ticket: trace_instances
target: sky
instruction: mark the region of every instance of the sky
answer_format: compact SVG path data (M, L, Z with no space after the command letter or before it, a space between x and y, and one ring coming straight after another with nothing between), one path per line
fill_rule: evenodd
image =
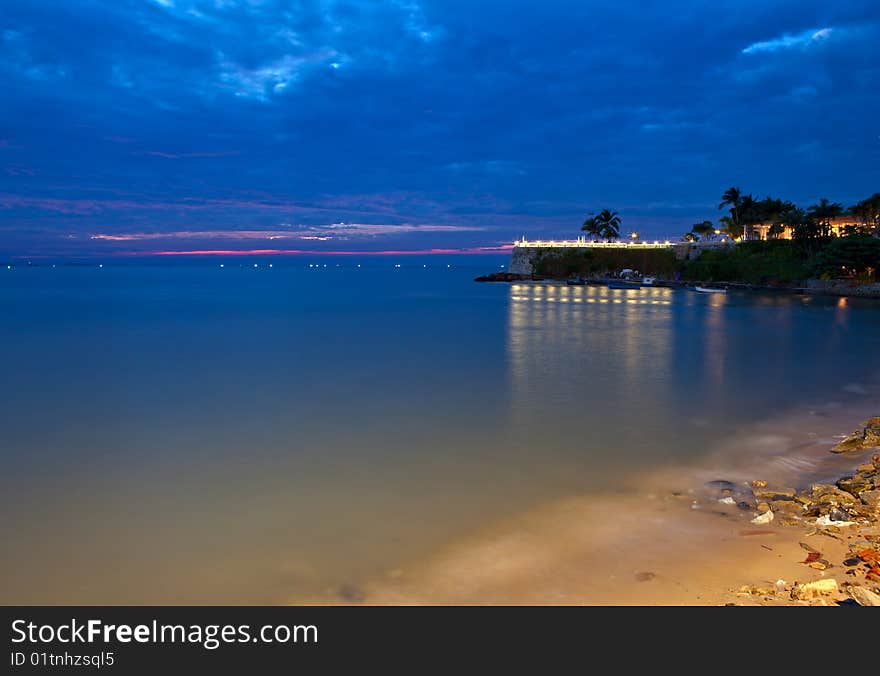
M183 252L494 252L520 237L574 237L586 216L605 207L620 212L625 233L634 230L647 237L677 237L695 222L719 217L719 195L731 185L808 205L823 196L847 205L880 190L880 4L875 0L698 2L502 0L123 0L5 1L0 16L0 255L18 257L166 255Z

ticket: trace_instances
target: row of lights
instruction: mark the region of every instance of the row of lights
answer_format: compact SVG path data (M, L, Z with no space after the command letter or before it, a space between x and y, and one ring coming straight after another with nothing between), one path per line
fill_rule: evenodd
M309 264L308 268L324 268L328 267L327 264L319 265L321 264ZM6 265L7 270L12 270L14 266L11 263ZM397 269L402 267L401 264L395 264L393 267ZM258 268L260 264L254 263L252 268ZM219 268L225 268L225 263L220 263ZM275 266L270 262L267 267L272 268ZM104 264L98 264L98 268L103 268ZM445 268L452 268L451 264L447 264ZM423 264L422 268L428 268L427 264ZM56 264L52 264L51 267L56 269ZM356 267L361 269L361 264L357 264ZM341 267L341 264L336 264L336 267Z
M631 299L611 298L554 298L550 297L546 298L539 298L524 296L511 296L511 300L520 301L549 302L556 302L565 303L569 302L578 303L582 302L589 303L639 304L646 305L670 305L673 301L665 300Z

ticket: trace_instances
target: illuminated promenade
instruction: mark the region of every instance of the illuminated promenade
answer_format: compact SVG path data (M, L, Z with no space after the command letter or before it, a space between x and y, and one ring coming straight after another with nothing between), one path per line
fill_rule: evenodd
M514 247L521 248L627 248L638 249L661 248L671 248L676 244L668 240L620 242L594 241L582 237L572 240L527 240L523 238L514 242Z

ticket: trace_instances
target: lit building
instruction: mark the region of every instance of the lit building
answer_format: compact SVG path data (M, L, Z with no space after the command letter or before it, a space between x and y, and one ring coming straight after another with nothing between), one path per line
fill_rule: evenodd
M847 215L830 219L830 233L834 236L840 236L844 235L848 227L865 227L865 223L858 216ZM745 235L744 239L751 240L756 240L771 239L770 231L774 224L772 223L763 223L745 226ZM793 235L793 227L786 225L782 225L782 231L774 236L777 239L792 239Z

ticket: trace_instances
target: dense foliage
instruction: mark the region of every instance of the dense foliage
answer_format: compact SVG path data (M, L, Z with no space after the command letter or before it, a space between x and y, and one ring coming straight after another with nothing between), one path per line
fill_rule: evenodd
M876 280L880 269L880 239L869 236L851 236L830 241L814 258L812 272L814 276L826 279L845 277L854 277L860 280L868 282Z
M788 240L768 240L766 241L749 241L719 250L706 250L698 259L689 262L682 273L682 279L698 281L726 281L759 284L788 283L808 278L810 274L810 256L806 248Z
M681 271L682 263L676 259L672 251L660 249L637 250L621 248L596 249L574 249L552 250L540 253L533 263L535 273L542 276L560 279L576 276L590 277L612 274L626 268L637 270L643 274L674 278Z
M846 278L864 282L876 281L880 267L880 239L870 236L854 235L840 238L828 237L805 241L775 240L743 242L736 246L718 250L707 250L697 259L688 263L682 273L682 279L698 281L728 281L767 285L784 284L815 278L831 279Z

